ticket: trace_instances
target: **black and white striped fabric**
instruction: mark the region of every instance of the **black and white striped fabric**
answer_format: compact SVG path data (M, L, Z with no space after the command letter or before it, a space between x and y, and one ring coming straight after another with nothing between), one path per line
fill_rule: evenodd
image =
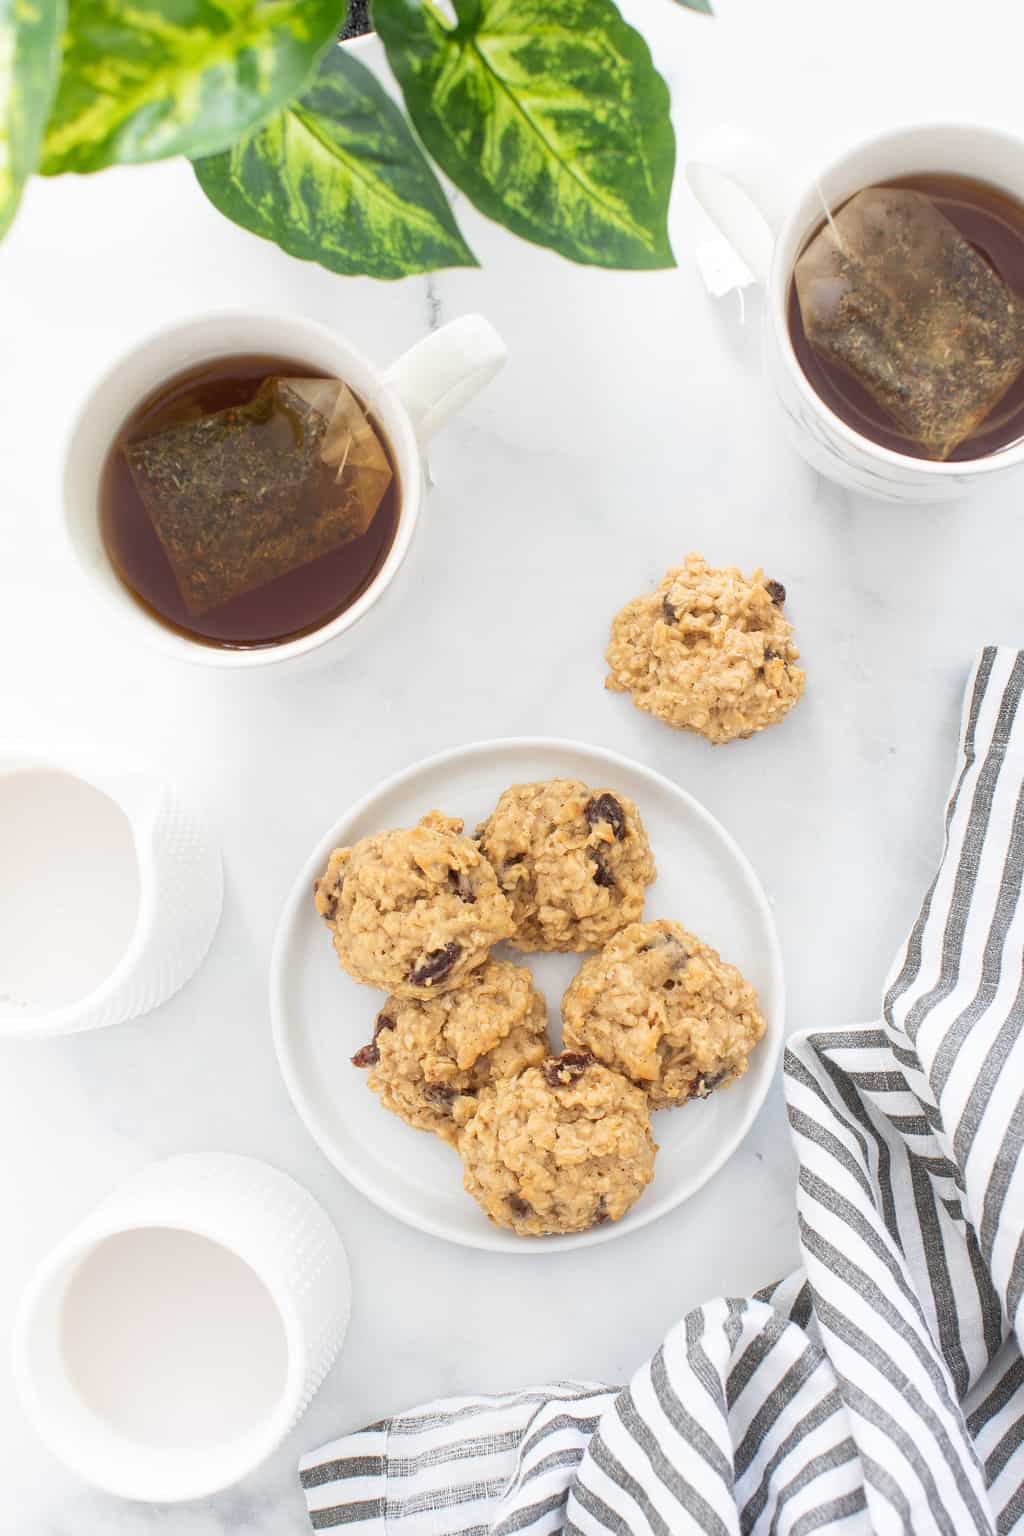
M1010 1533L1024 1512L1024 1373L1019 1316L1024 1285L1024 979L1024 711L1024 653L989 648L980 657L968 688L941 866L896 964L878 1023L795 1036L785 1056L785 1090L800 1166L797 1196L804 1269L756 1299L714 1301L685 1317L625 1389L575 1383L440 1402L342 1438L302 1461L301 1476L314 1529L348 1528L366 1536L543 1536L656 1536L811 1533Z

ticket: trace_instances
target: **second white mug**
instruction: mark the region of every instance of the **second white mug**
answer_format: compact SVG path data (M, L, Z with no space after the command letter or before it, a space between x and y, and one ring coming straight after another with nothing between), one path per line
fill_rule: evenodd
M977 487L1017 472L1024 463L1024 441L975 460L940 462L914 458L881 446L854 430L823 402L803 372L788 332L787 305L793 267L807 240L824 218L825 208L834 209L863 188L907 176L942 172L996 185L1019 202L1024 202L1024 140L994 129L968 124L934 123L894 129L859 140L813 176L800 178L785 168L767 146L727 131L710 138L685 168L694 194L766 290L764 364L793 444L814 468L847 488L887 501L908 504L959 498Z

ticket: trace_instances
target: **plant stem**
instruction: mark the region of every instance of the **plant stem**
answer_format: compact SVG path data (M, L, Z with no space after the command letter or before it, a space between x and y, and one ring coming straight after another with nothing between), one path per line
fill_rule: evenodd
M372 29L369 13L369 0L349 0L347 13L340 37L342 41L369 33Z

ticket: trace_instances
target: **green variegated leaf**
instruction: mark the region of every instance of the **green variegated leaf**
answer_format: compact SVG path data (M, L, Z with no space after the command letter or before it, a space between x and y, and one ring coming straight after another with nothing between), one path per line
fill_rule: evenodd
M219 151L281 106L308 81L321 54L335 36L346 0L70 0L60 83L44 143L43 172L94 171L115 163L145 162L179 154L194 156Z
M677 3L696 12L709 15L713 14L711 5L708 0L677 0Z
M419 136L442 169L482 212L533 242L553 248L574 261L607 267L657 268L675 265L667 233L667 207L673 176L675 149L667 87L655 70L645 40L621 18L612 0L456 0L457 25L449 25L431 0L374 0L373 17Z
M368 70L343 48L335 48L325 57L309 90L223 154L197 161L194 167L202 189L219 210L244 227L275 242L292 255L316 261L333 271L389 279L446 266L477 265L461 236L444 193L400 110Z
M0 238L13 220L24 182L35 168L57 78L64 13L63 0L0 0Z

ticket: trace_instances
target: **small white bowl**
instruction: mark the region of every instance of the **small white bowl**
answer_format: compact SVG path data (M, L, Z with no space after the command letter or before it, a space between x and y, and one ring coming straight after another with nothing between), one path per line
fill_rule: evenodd
M24 1294L13 1334L14 1375L26 1412L48 1449L80 1476L119 1497L152 1502L174 1502L205 1497L241 1479L269 1455L302 1415L335 1359L347 1329L351 1294L347 1260L340 1237L319 1204L291 1179L260 1161L229 1154L189 1154L153 1164L107 1198L44 1262ZM145 1256L147 1236L180 1259L160 1273ZM103 1245L127 1239L132 1259L89 1273L104 1262ZM221 1374L206 1372L197 1358L204 1332ZM219 1391L232 1407L221 1420L209 1397ZM213 1440L211 1422L234 1425L234 1432ZM218 1330L232 1336L223 1350ZM146 1353L147 1325L154 1352ZM186 1342L178 1355L175 1336Z

